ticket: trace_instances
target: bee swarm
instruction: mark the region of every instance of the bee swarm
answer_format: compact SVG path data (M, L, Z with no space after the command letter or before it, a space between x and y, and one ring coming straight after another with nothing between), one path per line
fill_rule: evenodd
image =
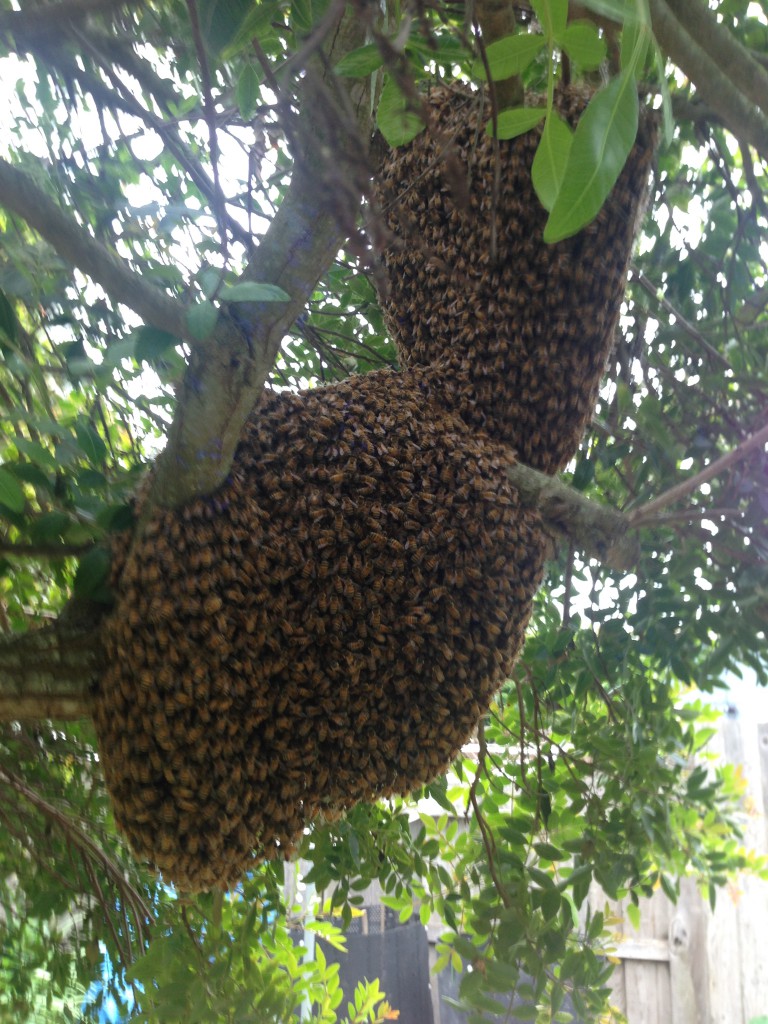
M499 146L503 165L497 263L489 260L492 146L463 106L471 99L438 91L434 115L442 133L451 135L467 170L469 207L456 206L444 181L434 133L390 155L381 186L392 230L403 238L384 255L392 287L384 303L405 367L298 393L265 394L242 436L226 486L176 511L157 511L126 559L127 539L114 551L116 605L104 628L108 668L95 698L95 716L105 774L117 821L136 852L182 889L200 890L234 883L256 858L288 856L314 815L338 813L358 801L409 791L442 772L473 731L518 654L543 566L545 539L537 512L522 507L506 473L515 447L522 461L554 473L575 449L591 410L612 339L650 146L639 145L597 225L550 249L540 239L544 216L529 184L535 133Z
M248 425L227 486L177 512L158 514L120 577L118 606L107 627L108 669L98 698L96 719L106 776L117 819L136 852L184 888L197 889L237 880L253 856L287 855L317 810L338 811L358 801L408 791L438 774L458 752L508 672L520 646L541 572L543 544L537 514L522 510L506 475L504 452L434 405L428 379L420 371L384 372L301 394L269 395Z

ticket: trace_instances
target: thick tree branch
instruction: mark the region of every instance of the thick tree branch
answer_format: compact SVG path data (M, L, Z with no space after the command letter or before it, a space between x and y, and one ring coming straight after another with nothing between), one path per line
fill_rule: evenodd
M112 299L131 308L148 323L181 338L187 334L183 305L132 271L127 263L92 236L70 215L66 213L37 186L27 174L0 157L0 204L11 212L21 217L43 237L71 265L77 267L99 284Z
M702 0L665 0L668 6L678 21L708 55L728 76L730 80L754 106L765 111L768 107L768 74L752 55L717 18L713 10Z
M284 336L301 313L317 283L338 252L346 233L337 203L339 194L322 179L322 168L331 168L332 154L349 154L364 161L370 133L370 115L367 84L343 83L324 70L320 58L306 72L293 177L285 197L244 274L243 279L279 285L290 297L286 303L237 303L220 321L214 336L194 346L181 389L166 448L159 458L149 503L176 507L195 495L210 492L226 479L244 423L259 399ZM365 27L358 10L349 9L339 26L326 59L332 60L364 41ZM344 210L348 223L354 224L363 189L350 197L351 209Z
M62 32L72 25L84 21L86 17L96 15L111 15L130 4L134 8L139 6L135 1L125 0L63 0L63 2L31 6L27 4L22 11L0 11L0 39L12 39L15 48L19 46L25 49L43 40L60 37Z
M738 139L754 146L764 157L768 158L768 118L742 92L731 77L733 69L728 63L725 68L715 61L690 33L687 24L682 24L664 0L649 0L654 35L663 51L692 81L702 99L723 121L728 128Z
M90 717L90 689L98 680L102 666L98 628L91 623L71 622L61 619L56 624L24 634L0 638L0 720L50 719L73 720Z

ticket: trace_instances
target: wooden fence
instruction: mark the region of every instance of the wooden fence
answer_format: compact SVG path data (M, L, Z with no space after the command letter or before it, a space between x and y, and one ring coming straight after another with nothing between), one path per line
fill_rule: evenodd
M615 920L616 954L620 961L613 975L614 1004L626 1015L629 1024L745 1024L768 1015L768 882L745 875L718 893L714 913L691 880L683 880L681 897L675 906L660 892L641 902L640 929L635 930L625 915L625 904L608 902L597 890L589 895L594 909L607 909ZM718 737L711 745L723 759L739 767L748 786L742 806L744 845L760 854L768 854L768 725L756 725L747 708L742 713L734 703L722 719Z

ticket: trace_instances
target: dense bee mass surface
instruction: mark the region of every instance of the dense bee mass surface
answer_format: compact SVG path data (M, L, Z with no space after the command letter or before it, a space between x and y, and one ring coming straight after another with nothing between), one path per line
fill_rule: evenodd
M195 890L236 881L253 857L287 855L313 815L392 793L404 793L441 773L471 733L518 653L541 572L544 546L538 515L521 508L505 472L510 460L501 449L434 404L430 375L417 370L400 373L385 371L299 394L268 394L244 433L227 486L177 512L158 513L119 577L117 605L105 631L109 666L97 697L95 715L104 767L118 822L136 852L180 886Z
M409 145L389 152L382 170L378 196L392 237L383 258L390 289L381 301L403 366L430 365L442 386L441 405L458 412L468 424L513 447L520 461L550 474L563 468L576 450L594 410L599 384L612 347L638 215L646 193L654 136L651 118L642 116L638 140L619 179L598 217L577 235L553 245L544 244L542 234L547 215L533 191L531 168L541 129L495 145L483 128L491 113L477 95L461 89L438 88L430 95L433 124ZM556 105L573 125L589 97L582 89L572 88L560 93ZM498 195L493 184L498 166Z

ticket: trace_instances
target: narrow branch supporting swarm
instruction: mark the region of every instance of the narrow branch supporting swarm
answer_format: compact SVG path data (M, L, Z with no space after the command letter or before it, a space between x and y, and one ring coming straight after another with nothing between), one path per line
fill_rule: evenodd
M556 541L567 541L587 556L620 572L631 570L639 558L639 543L636 536L630 533L630 520L620 512L590 500L557 479L521 464L516 464L508 470L509 478L519 493L524 504L538 509L546 527L553 535Z

